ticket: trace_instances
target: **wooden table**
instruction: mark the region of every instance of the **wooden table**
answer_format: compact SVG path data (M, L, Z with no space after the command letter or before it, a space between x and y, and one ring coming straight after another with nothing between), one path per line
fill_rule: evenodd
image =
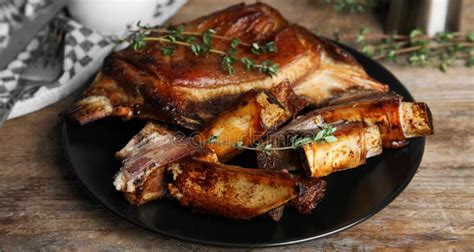
M425 154L418 172L406 190L390 205L370 219L355 227L327 238L286 247L280 247L267 250L334 249L435 249L474 249L474 68L455 67L444 73L434 68L416 68L404 65L386 65L400 79L418 100L427 102L433 112L436 134L427 138ZM14 248L29 249L86 249L90 250L113 249L214 250L215 248L192 244L175 240L152 233L135 226L109 212L100 204L91 199L67 166L61 143L61 119L56 115L71 103L71 98L67 98L43 110L9 121L0 130L0 250L8 251ZM348 15L335 14L329 6L308 1L282 1L267 1L276 7L290 20L311 28L317 27L325 34L331 34L335 26L344 31L356 31L360 25L368 25L374 31L381 31L376 17L372 13ZM231 1L201 1L191 1L178 13L173 22L184 21L230 5ZM474 3L465 1L462 28L474 30Z

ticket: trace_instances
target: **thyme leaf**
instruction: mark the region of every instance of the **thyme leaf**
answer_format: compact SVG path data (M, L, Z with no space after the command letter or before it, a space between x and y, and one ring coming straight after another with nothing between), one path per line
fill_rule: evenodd
M290 145L286 146L276 147L271 144L267 143L260 144L252 147L243 145L243 142L241 141L236 142L233 146L235 148L250 150L261 151L268 155L271 155L271 151L282 150L296 149L301 147L307 144L317 142L323 142L332 143L337 141L337 139L334 135L337 129L337 128L330 124L324 124L318 128L320 129L314 132L312 136L301 137L297 135L293 136L290 140Z
M425 35L422 30L416 29L409 32L408 35L394 34L386 34L370 33L368 28L362 27L357 34L343 34L337 30L333 35L337 41L351 42L358 45L359 49L365 54L377 60L383 60L397 62L398 56L405 56L407 62L411 65L416 66L437 65L441 71L448 72L449 66L457 62L464 62L465 66L470 67L474 65L473 61L474 55L474 30L466 33L460 32L440 32L432 36Z
M277 75L279 70L278 65L268 60L258 63L254 60L244 57L241 58L237 57L238 51L240 46L250 47L251 53L258 55L262 53L273 53L279 51L274 42L270 41L263 45L256 43L247 44L242 42L236 38L229 38L217 35L215 30L209 28L200 34L184 31L184 26L170 27L166 29L156 29L145 26L138 22L136 26L140 29L130 36L128 40L131 44L131 48L136 51L141 49L147 46L147 42L152 41L159 42L163 45L160 49L161 53L166 56L172 56L175 52L177 45L189 47L191 51L195 56L206 55L210 53L216 54L222 57L221 61L223 69L230 75L235 73L234 63L239 62L244 65L246 70L257 70L261 73L266 74L271 77ZM213 47L213 39L216 38L229 41L229 48L227 52L217 49ZM151 32L163 33L163 35L150 35Z

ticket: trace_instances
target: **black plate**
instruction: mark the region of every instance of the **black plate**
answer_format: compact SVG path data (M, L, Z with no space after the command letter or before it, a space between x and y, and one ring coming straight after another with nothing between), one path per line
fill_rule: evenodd
M421 161L424 149L424 138L412 139L407 147L394 150L384 150L382 155L369 159L367 164L358 168L337 173L327 177L328 186L326 197L311 215L300 215L290 209L285 211L283 219L276 223L268 219L261 217L246 221L239 221L192 213L189 209L179 207L177 203L171 200L158 200L139 207L130 205L113 186L113 177L121 164L114 159L114 153L122 147L143 126L143 122L136 121L124 122L118 119L105 119L80 128L67 123L63 125L64 148L70 164L80 180L92 195L113 212L125 219L139 226L158 233L186 241L223 246L258 247L292 244L319 238L341 231L362 222L385 207L400 194L413 177ZM406 102L414 100L402 84L387 70L376 62L352 49L343 47L353 54L371 76L383 83L389 84L391 89L405 97ZM250 165L252 161L243 161Z

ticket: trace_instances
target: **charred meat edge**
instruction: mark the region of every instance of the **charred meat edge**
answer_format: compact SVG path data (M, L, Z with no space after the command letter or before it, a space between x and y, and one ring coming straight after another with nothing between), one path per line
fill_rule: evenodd
M300 150L304 166L312 177L321 177L326 176L334 172L347 169L354 168L366 163L366 158L372 157L382 153L382 144L380 132L377 126L368 126L363 123L351 123L346 127L340 127L340 130L335 133L337 140L336 142L315 142L304 145Z
M72 121L82 125L109 116L118 116L126 119L141 118L164 121L191 129L199 129L210 120L227 105L247 91L254 89L270 89L283 80L288 79L294 84L296 94L306 98L313 104L320 105L354 89L374 90L381 92L388 92L388 87L376 81L370 77L351 55L329 41L325 39L315 36L305 28L297 25L287 23L277 11L266 5L261 3L252 5L238 5L185 24L189 29L205 29L208 24L209 28L226 23L216 21L216 18L227 18L241 11L243 16L237 17L236 22L242 21L255 15L267 16L269 24L273 24L274 31L261 31L257 34L267 34L261 41L267 41L282 32L291 31L295 33L301 44L306 49L297 57L286 65L282 65L278 76L273 78L263 75L251 79L247 82L237 83L230 83L222 86L208 85L187 86L169 85L169 76L156 76L155 70L161 65L166 64L166 60L161 61L151 58L152 53L142 55L138 52L128 51L116 53L106 58L103 69L99 73L92 86L83 94L87 97L76 103L68 110L63 113ZM286 57L289 49L281 49L275 57Z
M212 163L194 160L171 164L168 168L170 180L168 187L171 196L177 200L183 206L192 208L198 212L221 216L236 219L249 219L263 214L269 211L285 204L289 201L296 198L300 195L301 185L298 181L289 174L285 173L253 169L249 169L217 163Z
M269 132L275 129L298 113L302 109L307 105L306 101L296 96L287 80L280 84L269 91L250 91L218 116L196 136L198 142L205 143L210 137L216 137L216 142L212 143L207 143L205 147L216 153L221 162L228 161L243 151L233 146L238 142L242 142L244 145L248 146L258 141Z

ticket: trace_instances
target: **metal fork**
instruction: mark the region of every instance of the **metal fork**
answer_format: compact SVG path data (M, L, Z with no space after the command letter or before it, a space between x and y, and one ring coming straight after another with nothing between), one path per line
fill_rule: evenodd
M18 100L20 100L24 93L29 90L50 84L59 78L59 77L62 72L63 62L64 31L61 20L55 20L48 28L37 49L27 63L27 65L20 74L17 86L12 92L8 101L0 107L0 128L7 119L13 107Z

